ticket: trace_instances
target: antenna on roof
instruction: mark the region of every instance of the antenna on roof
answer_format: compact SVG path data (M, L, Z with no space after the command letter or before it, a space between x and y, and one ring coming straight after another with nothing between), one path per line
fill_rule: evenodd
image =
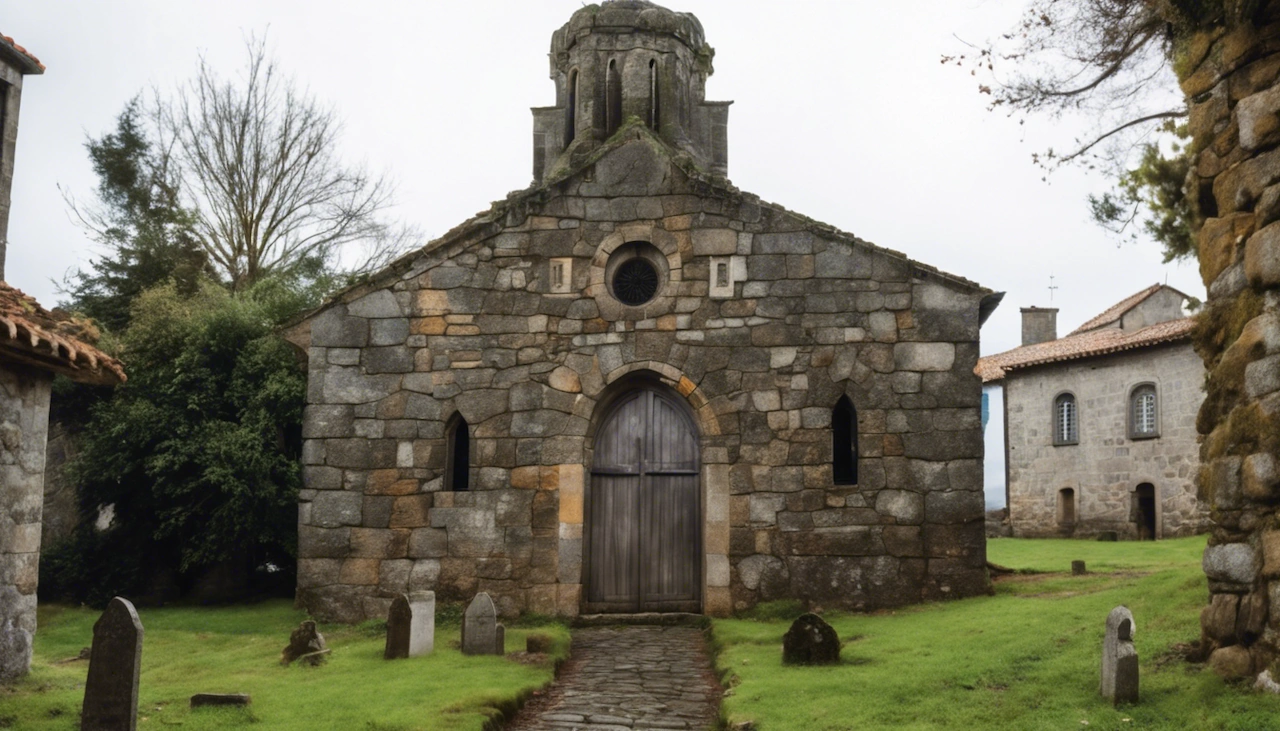
M1059 288L1054 284L1054 276L1050 274L1050 284L1048 287L1050 294L1050 301L1053 302L1053 297L1054 291Z

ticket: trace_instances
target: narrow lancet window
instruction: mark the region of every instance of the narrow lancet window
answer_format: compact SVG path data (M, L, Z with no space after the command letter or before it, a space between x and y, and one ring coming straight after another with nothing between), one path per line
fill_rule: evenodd
M649 124L650 128L656 131L659 129L659 92L658 77L656 65L656 60L650 60L649 67L649 90L650 94L649 115Z
M608 67L606 85L606 137L611 137L617 130L621 124L622 106L621 80L616 61L610 60Z
M576 128L577 97L578 77L578 72L576 69L570 72L568 83L568 97L566 102L565 145L567 147L575 140Z
M462 414L455 414L447 429L447 448L446 487L453 491L465 491L469 489L470 458L470 441L469 426Z
M858 483L857 430L857 419L856 410L847 395L839 399L832 411L833 466L833 482L839 485L852 485Z

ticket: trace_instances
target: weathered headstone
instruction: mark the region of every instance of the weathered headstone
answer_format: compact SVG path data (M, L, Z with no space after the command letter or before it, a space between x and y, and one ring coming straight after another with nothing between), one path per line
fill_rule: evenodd
M464 613L462 629L462 652L467 655L490 654L502 655L505 651L505 628L496 622L496 609L488 593L479 592Z
M552 650L554 643L553 637L544 633L532 633L526 636L526 652L531 654L540 653L548 653Z
M435 612L435 596L433 591L418 591L409 593L408 598L411 615L408 656L415 657L426 655L432 653L434 648Z
M405 658L409 658L410 633L412 614L408 598L403 594L397 594L392 601L388 612L386 638L384 653L384 659L388 660Z
M1101 671L1100 693L1115 703L1137 703L1139 694L1139 677L1138 656L1133 643L1135 628L1133 615L1127 607L1119 606L1112 610L1107 617Z
M291 634L289 643L282 652L281 659L281 664L286 665L300 659L311 665L318 665L323 661L328 649L322 634L318 632L315 621L305 620Z
M1073 560L1071 563L1072 575L1082 575L1086 574L1086 563L1082 560Z
M807 664L812 665L833 664L838 662L841 647L837 633L829 624L815 614L807 613L795 620L783 639L783 664Z
M190 701L190 707L194 708L206 706L222 706L243 707L251 704L251 696L247 694L222 694L198 693L191 696Z
M137 726L137 715L140 662L144 630L134 607L129 601L115 596L94 626L91 656L85 688L80 727L82 731L134 731Z
M386 646L384 654L385 659L391 659L415 657L431 653L434 645L434 625L435 603L434 591L419 591L407 595L399 594L393 600L388 613Z

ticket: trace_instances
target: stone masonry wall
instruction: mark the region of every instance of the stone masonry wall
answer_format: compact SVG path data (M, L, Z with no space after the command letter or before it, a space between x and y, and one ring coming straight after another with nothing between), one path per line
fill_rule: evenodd
M1183 536L1202 531L1207 526L1207 508L1197 497L1194 480L1199 464L1195 418L1203 398L1204 364L1188 343L1138 349L1112 355L1011 371L1004 380L1009 424L1009 517L1014 536L1034 537L1095 535L1101 531L1115 531L1128 538L1138 536L1132 513L1134 489L1141 483L1152 483L1157 494L1157 537ZM1154 382L1158 398L1159 438L1129 440L1129 403L1134 385ZM1065 390L1075 394L1078 406L1079 444L1053 446L1053 402ZM1073 488L1076 502L1076 522L1072 525L1059 524L1058 493L1063 488Z
M1241 5L1253 16L1244 20L1230 15L1226 27L1191 35L1178 48L1177 69L1191 112L1189 126L1196 158L1187 186L1205 222L1198 232L1200 267L1210 296L1197 333L1197 346L1208 371L1205 400L1196 425L1203 436L1199 488L1212 507L1213 531L1203 561L1212 599L1201 615L1204 649L1211 652L1210 661L1227 675L1250 675L1268 667L1280 646L1280 518L1275 511L1280 491L1280 84L1280 2L1265 0Z
M659 143L640 134L581 174L538 193L497 205L487 219L453 233L409 264L344 297L309 321L309 396L304 428L305 489L301 493L298 602L319 617L349 621L382 616L393 593L432 588L444 601L489 591L505 616L522 611L575 616L582 600L584 498L588 499L592 418L606 388L640 372L655 374L686 398L701 432L705 612L718 615L768 599L795 597L831 606L882 607L933 598L968 596L986 591L979 380L972 374L977 355L979 289L732 190L711 191L668 162ZM626 308L608 293L603 268L617 246L645 241L662 253L667 281L650 304ZM859 485L835 486L832 479L831 408L847 392L858 410ZM446 423L456 410L472 425L471 491L450 493L443 483ZM709 275L718 260L730 264L735 283L724 298L711 297ZM554 295L549 275L552 259L571 259L569 292Z
M46 436L52 377L0 362L0 683L25 674L30 666L32 637L36 629L36 596L40 542Z

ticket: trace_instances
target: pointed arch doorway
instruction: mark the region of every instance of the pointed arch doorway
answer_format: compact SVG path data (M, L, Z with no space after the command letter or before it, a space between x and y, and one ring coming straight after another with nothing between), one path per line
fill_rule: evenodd
M701 547L702 529L701 488L698 437L693 420L683 402L660 386L644 384L624 392L606 408L596 431L589 485L586 536L585 599L584 612L701 612Z

